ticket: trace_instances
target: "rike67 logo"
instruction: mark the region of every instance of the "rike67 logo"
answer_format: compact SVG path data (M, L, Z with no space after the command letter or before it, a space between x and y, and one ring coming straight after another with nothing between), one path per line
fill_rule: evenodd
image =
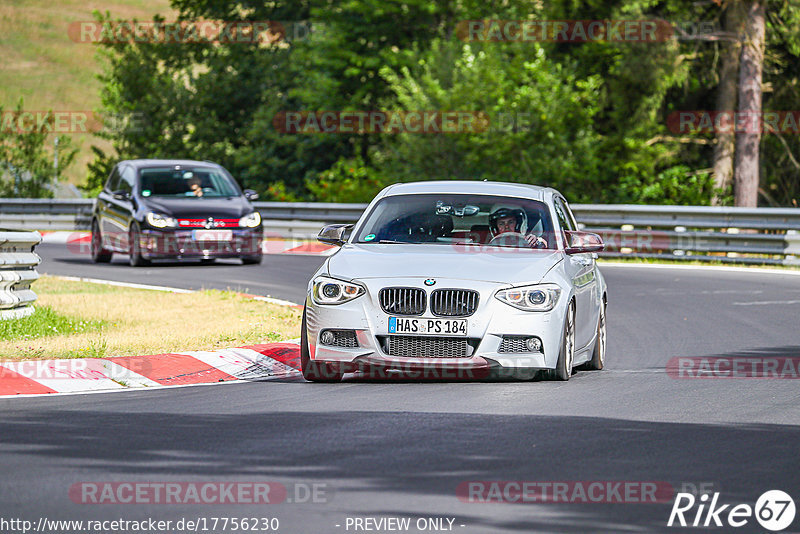
M765 529L772 531L782 531L789 527L794 521L796 510L794 501L788 494L780 490L770 490L760 496L753 507L747 504L719 504L720 493L716 492L710 497L706 493L697 498L689 493L677 493L668 521L667 526L694 527L721 527L725 525L736 528L747 525L753 518Z

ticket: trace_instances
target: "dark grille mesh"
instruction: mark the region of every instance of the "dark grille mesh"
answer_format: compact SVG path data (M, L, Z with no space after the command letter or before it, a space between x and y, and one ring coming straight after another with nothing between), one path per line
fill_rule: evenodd
M461 358L468 357L470 352L467 338L435 337L409 336L388 336L388 349L387 353L391 356L402 357L450 358Z
M359 346L356 337L355 331L351 330L326 330L320 334L320 340L323 339L322 336L325 332L331 332L334 336L333 342L329 343L325 343L325 345L349 348L355 348Z
M479 299L478 291L461 289L440 289L435 291L431 295L431 310L434 315L451 317L460 316L469 316L475 313Z
M426 310L426 296L425 291L419 288L401 287L382 288L379 293L379 299L382 309L387 313L397 315L421 315Z
M498 352L501 353L530 353L531 351L527 348L526 341L532 338L529 336L503 336Z

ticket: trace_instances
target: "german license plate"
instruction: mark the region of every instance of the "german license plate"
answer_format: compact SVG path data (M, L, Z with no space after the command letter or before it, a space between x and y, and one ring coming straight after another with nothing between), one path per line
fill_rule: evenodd
M388 330L390 334L414 334L437 335L462 336L467 336L467 319L414 318L389 317Z
M192 236L194 241L213 241L217 242L224 241L231 241L233 237L233 233L232 230L201 230L193 230Z

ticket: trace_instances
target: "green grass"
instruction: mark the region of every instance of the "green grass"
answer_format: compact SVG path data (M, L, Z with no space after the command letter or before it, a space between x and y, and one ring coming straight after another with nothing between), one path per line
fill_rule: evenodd
M0 81L0 106L7 110L15 108L20 98L24 98L24 110L92 111L100 108L100 83L96 78L101 72L101 65L96 56L97 46L73 42L67 33L70 22L93 21L92 10L110 11L112 17L124 19L152 20L153 15L159 13L171 21L176 17L167 0L60 0L56 2L44 0L3 0L0 4ZM96 144L108 151L110 143L93 135L70 134L79 151L75 161L65 173L71 183L82 183L86 177L86 164L92 160L90 145ZM52 138L47 145L52 148Z
M32 285L37 297L37 311L32 317L0 324L0 359L67 358L130 356L179 352L187 350L213 350L299 337L301 312L297 309L250 299L229 291L205 291L189 293L175 293L131 288L64 279L43 275Z
M0 321L0 341L29 340L52 336L77 334L101 330L107 324L102 320L86 320L58 313L48 306L38 306L32 315L24 318Z

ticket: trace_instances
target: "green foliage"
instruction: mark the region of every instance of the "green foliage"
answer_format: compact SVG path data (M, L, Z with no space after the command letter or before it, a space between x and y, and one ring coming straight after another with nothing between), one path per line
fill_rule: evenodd
M113 158L97 151L86 190L97 191L116 157L185 157L214 160L226 166L242 184L273 200L365 201L384 185L396 181L440 179L492 179L552 185L577 202L636 202L709 204L711 196L712 137L676 136L665 127L669 113L680 110L710 110L716 107L720 42L714 39L681 38L657 42L517 43L457 41L459 21L479 19L600 20L659 20L675 23L699 22L722 23L725 11L719 2L680 2L676 0L577 0L481 2L474 0L367 0L276 2L172 0L181 20L279 20L311 23L309 38L268 43L197 43L176 45L137 41L104 44L103 110L121 117L139 117L109 135L116 153ZM485 114L491 126L486 130L446 134L380 133L285 134L275 127L275 116L284 111L465 111ZM798 110L800 78L800 6L795 2L769 0L764 109ZM762 144L762 200L775 205L790 204L800 196L800 136L765 135ZM112 20L109 13L95 15L101 23Z
M100 78L104 85L101 97L105 112L117 116L135 118L118 130L108 134L119 158L188 158L214 161L228 168L244 186L263 191L268 183L264 168L251 164L243 153L254 145L249 136L259 109L288 90L292 80L282 68L287 65L289 49L283 46L251 42L216 43L212 42L165 43L154 37L150 39L134 39L103 43L105 69ZM200 18L214 20L299 20L307 16L307 6L302 2L281 6L273 4L256 6L195 1L175 1L175 7L181 10L180 18L190 20ZM113 23L111 15L95 12L96 20L102 24ZM154 21L163 21L162 17L155 16ZM103 167L102 157L96 163Z
M673 205L709 205L714 191L714 184L713 175L707 170L698 172L692 171L687 165L680 165L664 170L655 176L643 181L631 176L621 177L619 187L620 202L638 204Z
M296 202L300 200L293 192L287 190L286 185L283 181L275 181L270 183L263 195L262 200L268 201L287 202Z
M53 153L48 150L49 140L54 128L55 119L53 115L48 114L41 119L37 117L30 119L23 117L23 102L21 99L14 111L4 112L0 106L0 167L0 197L49 198L53 196L52 187L59 179L62 173L72 162L77 151L72 146L68 136L59 136L58 143L53 150L57 151L59 162L58 170L54 168Z
M307 188L315 198L323 198L326 202L349 203L368 203L381 190L389 184L387 180L379 176L373 168L366 166L359 156L355 158L338 160L329 170L324 171L315 179L307 180Z
M596 150L600 140L593 128L594 117L599 111L596 104L600 81L598 77L578 78L573 65L556 63L548 58L544 48L534 43L497 45L436 40L429 51L419 53L414 69L404 68L399 72L384 68L381 75L388 81L400 108L411 111L467 111L485 114L489 126L462 133L442 134L401 133L386 141L375 155L379 169L394 180L409 181L424 179L492 179L554 186L585 200L598 185L600 160Z
M94 155L94 160L89 163L86 183L78 187L90 197L96 197L102 189L112 170L115 164L114 159L96 146L92 146L91 150Z

